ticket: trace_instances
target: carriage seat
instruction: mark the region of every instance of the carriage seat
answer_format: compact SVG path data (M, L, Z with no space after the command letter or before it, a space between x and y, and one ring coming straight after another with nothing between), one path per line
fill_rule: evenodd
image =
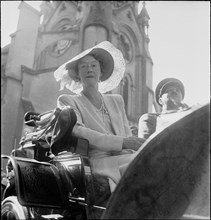
M63 152L70 152L73 154L80 155L82 159L84 158L89 160L88 154L89 146L89 141L82 138L75 137L71 135L74 126L76 122L76 116L74 111L70 108L66 108L62 109L56 108L55 110L47 112L42 114L31 112L26 112L24 119L26 125L34 127L35 131L29 134L29 138L22 138L20 143L21 147L18 149L12 151L11 156L29 158L29 152L33 152L31 158L41 162L51 162L55 156L59 155ZM94 174L92 174L92 186L91 186L94 190L94 195L95 205L105 207L108 200L111 194L108 179L106 177ZM36 138L31 139L32 136ZM37 131L39 133L37 136ZM82 169L84 170L84 166Z

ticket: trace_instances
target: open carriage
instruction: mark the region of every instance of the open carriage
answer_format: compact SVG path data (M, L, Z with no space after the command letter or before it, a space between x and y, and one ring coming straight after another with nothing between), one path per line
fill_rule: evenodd
M111 194L107 178L97 175L93 175L89 159L89 143L85 139L74 137L70 134L77 119L74 112L71 108L58 109L42 114L38 114L30 112L25 115L25 123L35 128L33 132L24 136L20 143L20 148L12 152L10 156L2 155L2 159L8 159L7 176L8 182L2 196L1 213L3 219L121 219L190 219L210 216L206 209L209 205L208 185L209 137L209 105L204 105L188 114L162 131L151 136L141 148L138 155L130 165L113 193Z

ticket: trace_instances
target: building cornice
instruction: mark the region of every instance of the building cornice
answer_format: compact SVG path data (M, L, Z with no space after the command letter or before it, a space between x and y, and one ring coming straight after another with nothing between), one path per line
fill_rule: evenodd
M24 65L21 65L21 69L22 73L27 73L31 75L35 75L42 74L49 72L54 72L59 66L58 67L54 67L43 69L35 70L28 67Z

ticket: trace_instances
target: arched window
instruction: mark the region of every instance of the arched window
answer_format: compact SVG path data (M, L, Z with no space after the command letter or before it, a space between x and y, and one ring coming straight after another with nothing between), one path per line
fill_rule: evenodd
M124 77L123 82L123 89L122 93L123 91L122 95L123 93L123 97L125 104L125 108L127 115L128 113L128 97L129 99L128 94L128 90L129 86L128 79L127 77Z
M122 32L119 34L118 41L118 46L117 46L121 51L123 54L124 58L126 62L126 63L130 63L133 59L133 49L132 44L129 37L126 35L127 34Z
M133 85L131 76L129 74L125 74L127 75L122 79L120 89L120 91L123 97L125 105L125 110L127 115L130 115L131 113L132 105L131 107L132 103L132 91Z

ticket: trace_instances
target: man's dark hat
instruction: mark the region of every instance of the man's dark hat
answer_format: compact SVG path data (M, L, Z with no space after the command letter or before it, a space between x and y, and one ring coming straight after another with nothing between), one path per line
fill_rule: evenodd
M164 87L166 90L166 87L172 85L170 86L175 86L179 88L180 88L180 89L182 93L184 99L185 91L185 89L183 83L179 80L175 78L167 78L165 79L158 83L158 84L155 91L155 98L157 103L161 106L160 102L159 104L159 99L162 94L163 94L164 90Z

